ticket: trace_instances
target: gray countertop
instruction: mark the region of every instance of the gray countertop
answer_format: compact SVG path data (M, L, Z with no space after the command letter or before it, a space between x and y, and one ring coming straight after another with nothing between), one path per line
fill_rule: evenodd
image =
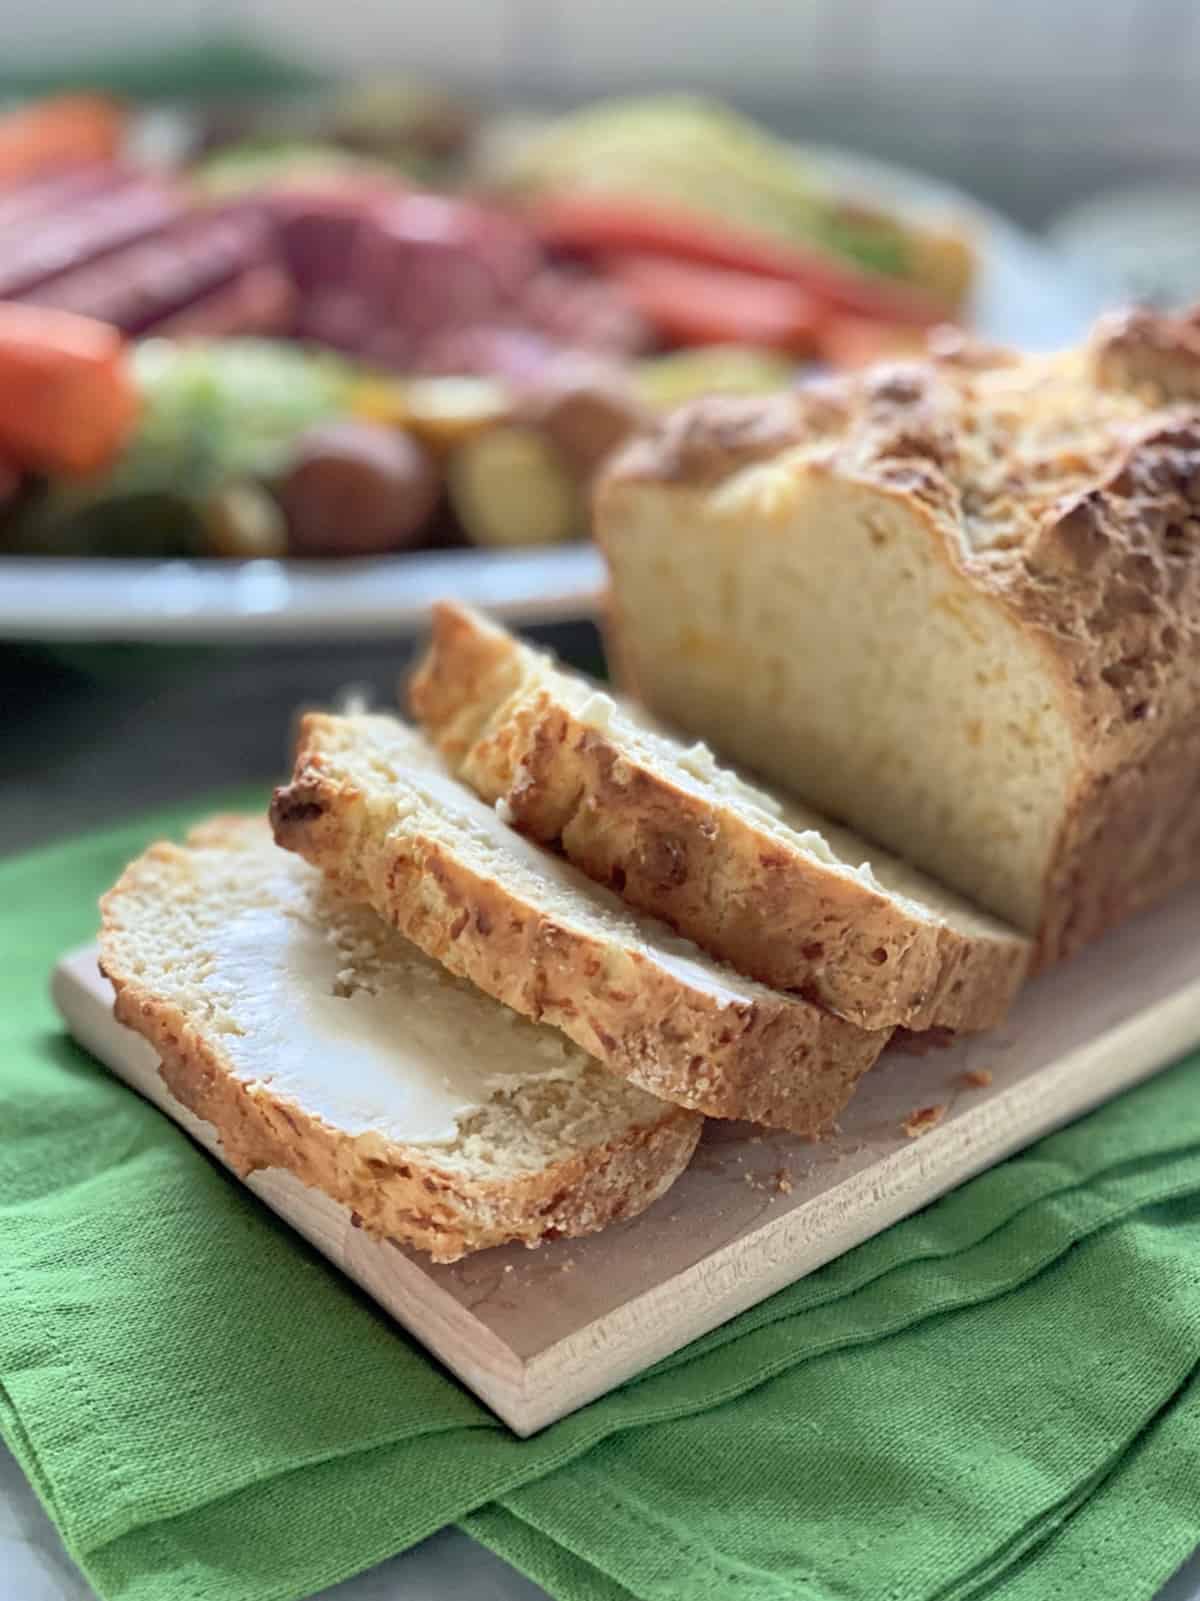
M67 647L0 645L0 856L200 796L206 791L246 781L278 782L285 771L295 713L307 707L330 703L348 688L362 686L382 709L396 704L396 684L412 660L413 641L401 639L392 644L163 647L111 645ZM543 628L535 636L594 673L602 668L598 635L589 624Z
M350 685L362 685L384 706L393 702L397 680L411 659L412 645L398 640L392 647L153 649L113 646L54 652L37 647L0 648L3 714L0 718L0 855L15 852L239 782L276 780L284 769L290 724L297 708L329 701ZM462 1534L450 1530L325 1594L341 1601L432 1601L467 1595L480 1601L537 1601L543 1592ZM89 1601L93 1593L73 1565L12 1457L0 1447L0 1601ZM601 665L597 636L589 625L541 630L538 637L592 672ZM1200 1601L1200 1555L1163 1590L1158 1601Z
M545 1592L458 1530L445 1530L403 1554L322 1593L321 1601L445 1601L469 1597L473 1601L546 1601ZM71 1560L14 1458L0 1445L0 1601L95 1601L95 1593ZM1173 1601L1192 1601L1182 1596Z

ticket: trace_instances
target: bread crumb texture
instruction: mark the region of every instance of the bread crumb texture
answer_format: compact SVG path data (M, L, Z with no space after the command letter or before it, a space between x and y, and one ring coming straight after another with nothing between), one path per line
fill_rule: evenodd
M448 1261L481 1246L586 1233L639 1211L665 1191L690 1158L702 1121L615 1077L557 1031L528 1022L453 976L300 861L275 847L264 819L220 818L194 831L186 845L157 844L131 865L102 902L101 965L115 986L117 1018L145 1036L162 1057L161 1075L177 1099L216 1128L227 1159L239 1173L281 1166L350 1208L355 1225ZM351 1012L365 996L395 999L414 1022L414 1034L370 1055L358 1084L348 1087L318 1070L307 1083L300 1068L310 1042L294 1035L314 1006L345 1007L349 1045L359 1044ZM486 1086L478 1105L467 1097L448 1134L407 1141L396 1132L395 1111L407 1092L405 1049L436 1073L440 1046L472 1054L472 1081ZM329 989L320 996L297 993L295 1008L266 1021L257 1006L255 953L236 944L239 925L279 948L297 931L331 949ZM225 961L232 939L240 960Z
M1200 867L1200 543L1200 319L1137 312L1103 320L1083 347L1048 357L944 346L924 360L882 365L767 403L751 398L697 403L619 457L596 491L598 536L612 569L611 648L622 674L661 717L856 828L1035 938L1039 965L1058 959L1193 876Z
M765 984L809 996L840 1016L865 1027L981 1029L1002 1019L1028 965L1028 941L854 833L718 762L705 743L676 738L631 702L614 698L467 608L445 603L435 608L431 647L410 685L413 710L455 775L520 831L562 852L596 882L614 888L628 904L662 919L712 955Z
M915 1109L906 1120L903 1126L905 1134L910 1138L920 1137L938 1125L943 1119L948 1109L947 1104L939 1103Z
M427 739L395 718L341 719L315 715L304 720L292 783L277 792L271 808L276 840L320 867L349 895L370 904L380 916L445 966L528 1018L552 1024L612 1071L663 1098L718 1117L743 1118L814 1134L827 1126L886 1044L890 1029L865 1030L806 999L769 988L713 960L661 922L646 917L557 855L508 827L488 803L456 780Z

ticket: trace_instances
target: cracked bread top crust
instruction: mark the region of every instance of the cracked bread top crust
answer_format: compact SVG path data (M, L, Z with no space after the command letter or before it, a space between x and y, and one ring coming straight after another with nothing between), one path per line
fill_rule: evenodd
M613 634L617 659L640 681L647 667L633 636L616 543L629 534L631 495L671 496L679 524L727 520L749 542L783 534L812 485L824 484L827 507L840 494L848 515L919 524L945 573L945 604L979 612L974 600L996 605L1023 634L1044 678L1045 702L1066 727L1075 767L1059 812L1057 843L1038 866L1037 906L1022 925L1039 936L1041 962L1055 959L1197 871L1200 825L1177 797L1200 779L1200 651L1200 317L1134 312L1103 319L1083 348L1050 357L948 352L925 361L885 365L776 401L700 402L618 458L596 491L598 532L614 573ZM904 841L902 826L884 841L938 873L939 864ZM1012 898L990 909L1013 918ZM972 641L966 639L962 667L969 670ZM955 887L977 893L961 875Z

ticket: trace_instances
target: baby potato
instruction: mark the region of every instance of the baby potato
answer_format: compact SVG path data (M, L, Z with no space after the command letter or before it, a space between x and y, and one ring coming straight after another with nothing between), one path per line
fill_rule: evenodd
M519 405L520 418L541 427L576 474L586 480L592 477L607 457L648 420L648 413L639 400L630 381L620 374L582 367L549 372L543 382L528 391Z
M451 504L470 542L495 547L553 544L564 541L583 531L583 509L574 476L556 446L544 431L530 426L509 425L490 430L463 443L448 461L447 483Z
M215 557L243 560L279 558L287 554L288 540L286 522L281 508L269 491L254 482L234 482L224 486L200 506L200 520L204 553Z
M298 440L293 463L277 492L287 520L290 550L295 555L321 557L359 556L416 547L434 511L441 490L440 475L431 456L410 433L381 425L350 419L315 424Z

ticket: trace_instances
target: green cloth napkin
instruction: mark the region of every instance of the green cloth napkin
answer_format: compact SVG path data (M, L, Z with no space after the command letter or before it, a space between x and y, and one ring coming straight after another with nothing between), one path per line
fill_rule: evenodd
M1149 1597L1200 1539L1200 1060L1197 1056L990 1172L533 1439L520 1441L184 1136L66 1040L46 997L53 958L93 934L95 898L145 840L183 822L175 814L0 864L0 1426L73 1554L101 1595L128 1601L280 1601L313 1593L455 1521L566 1601L880 1601Z

